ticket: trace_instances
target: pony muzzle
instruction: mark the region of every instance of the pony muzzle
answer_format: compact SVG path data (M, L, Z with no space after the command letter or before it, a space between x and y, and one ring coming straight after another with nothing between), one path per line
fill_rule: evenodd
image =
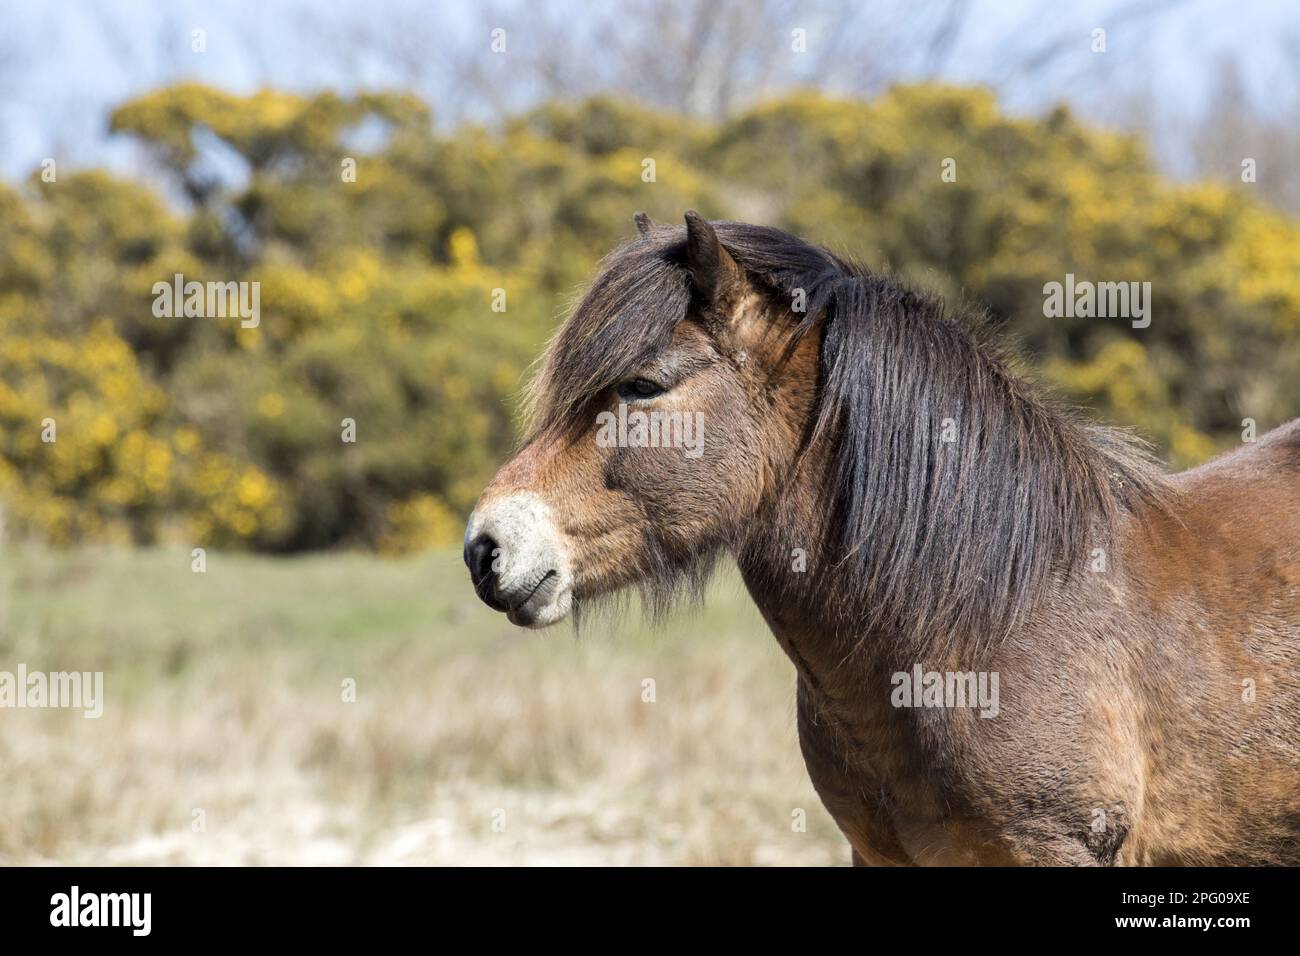
M471 515L465 534L464 557L477 595L492 609L504 612L512 623L522 627L541 628L562 620L571 611L573 577L567 541L556 526L549 508L535 494L517 492L502 497L483 500Z

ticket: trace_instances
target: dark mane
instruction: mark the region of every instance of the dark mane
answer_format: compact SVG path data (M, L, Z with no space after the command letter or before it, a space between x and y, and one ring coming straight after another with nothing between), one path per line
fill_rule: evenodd
M826 517L827 539L820 553L832 566L803 575L774 575L774 589L837 587L846 633L889 633L913 647L961 647L997 639L1022 619L1053 579L1082 569L1092 547L1108 548L1114 525L1129 511L1164 502L1171 492L1141 444L1125 432L1096 425L1053 401L1015 368L984 332L978 314L949 315L941 302L781 231L738 223L713 224L725 248L780 308L772 310L799 337L820 326L823 338L815 439L829 442L831 459L818 512ZM690 305L690 282L682 265L685 229L658 228L612 252L571 318L554 338L532 393L536 427L554 427L583 420L593 401L663 348ZM806 292L807 312L794 314L788 307L795 289ZM956 441L942 441L945 420L950 420ZM687 571L691 560L674 562Z
M605 389L628 375L665 347L677 322L686 315L691 299L690 282L684 267L686 229L679 227L657 227L652 233L618 247L601 262L597 276L547 347L540 374L531 382L526 404L533 429L562 426L581 416ZM754 276L763 278L774 292L803 287L809 296L803 326L810 327L834 295L837 281L855 272L849 263L811 244L774 228L718 221L714 228L731 253Z

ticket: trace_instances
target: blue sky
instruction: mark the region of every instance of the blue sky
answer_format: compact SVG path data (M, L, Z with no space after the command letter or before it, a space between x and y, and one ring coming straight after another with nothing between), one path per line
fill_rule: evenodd
M304 0L115 0L37 4L0 0L0 176L22 177L49 155L68 165L104 164L128 169L137 159L127 144L114 142L106 133L106 115L114 105L144 90L187 76L240 92L268 84L291 89L402 86L402 68L375 56L351 62L323 38L349 17L361 24L419 23L427 48L413 51L434 60L459 44L477 43L476 3L387 0L312 5ZM972 13L943 75L958 82L987 82L1003 75L1009 52L1031 49L1060 35L1078 38L1053 58L1051 69L1028 80L1007 79L1001 91L1008 108L1035 111L1065 99L1098 122L1117 125L1133 114L1135 99L1171 123L1202 108L1221 59L1232 58L1241 66L1254 104L1266 110L1295 106L1300 48L1300 3L1283 0L1189 0L1136 25L1111 27L1105 57L1096 56L1087 48L1091 27L1111 24L1124 0L1048 4L1038 0L972 0ZM198 26L207 31L207 53L190 51L190 31ZM554 0L580 23L583 4ZM524 4L513 17L525 30L531 5ZM784 33L790 24L773 24Z

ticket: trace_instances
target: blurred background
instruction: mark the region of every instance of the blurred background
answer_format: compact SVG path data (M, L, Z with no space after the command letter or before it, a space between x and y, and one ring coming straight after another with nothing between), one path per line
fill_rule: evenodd
M844 863L848 852L805 779L793 728L793 673L730 573L722 574L705 606L651 632L633 614L573 632L522 633L476 602L458 554L463 521L483 485L517 439L519 393L531 363L603 253L632 235L632 212L677 222L685 209L784 227L946 297L986 307L1044 379L1100 417L1134 428L1180 469L1239 443L1246 417L1263 432L1300 412L1300 6L1187 0L874 2L755 0L445 3L99 2L57 9L0 2L0 669L104 671L105 713L0 709L0 863ZM1043 286L1069 274L1098 281L1150 281L1152 323L1043 317ZM260 282L261 320L155 317L153 284L186 280ZM342 420L356 421L356 443L341 442Z

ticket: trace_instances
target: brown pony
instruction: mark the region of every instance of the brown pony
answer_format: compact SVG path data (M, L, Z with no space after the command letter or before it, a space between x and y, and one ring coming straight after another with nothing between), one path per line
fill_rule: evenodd
M640 237L614 252L552 344L535 386L531 436L486 488L467 527L465 555L478 596L520 626L549 626L592 600L638 584L655 612L686 587L697 592L717 554L733 554L751 595L798 672L798 727L804 759L821 798L851 844L856 864L1300 864L1300 420L1189 473L1165 475L1129 437L1057 406L1011 367L968 317L947 316L940 304L783 232L686 214L686 227L658 227L638 213Z

